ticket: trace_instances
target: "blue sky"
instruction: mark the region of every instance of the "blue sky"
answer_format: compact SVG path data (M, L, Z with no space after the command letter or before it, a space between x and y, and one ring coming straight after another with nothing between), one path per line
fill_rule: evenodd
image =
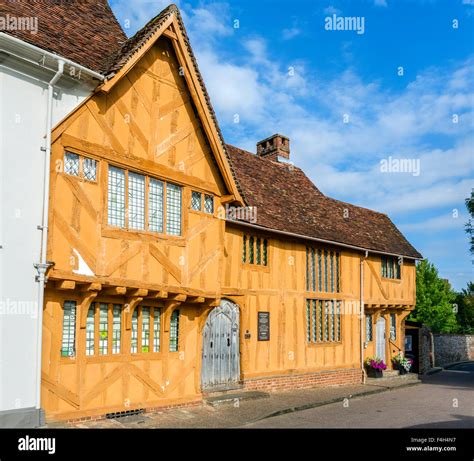
M416 248L437 266L442 277L448 278L456 290L474 278L464 225L468 218L464 202L474 184L474 0L418 0L303 1L293 0L245 1L224 2L178 1L198 62L227 142L254 152L256 141L277 132L290 136L292 161L306 172L324 194L387 213ZM166 1L130 0L111 0L111 6L129 36L168 5ZM364 21L363 34L353 30L325 30L325 17L357 17ZM381 161L408 159L413 170L407 172L383 171Z

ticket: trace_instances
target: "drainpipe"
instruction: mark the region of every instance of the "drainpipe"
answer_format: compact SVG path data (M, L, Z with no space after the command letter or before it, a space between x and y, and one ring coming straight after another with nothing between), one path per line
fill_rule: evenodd
M49 207L50 171L51 159L51 138L53 111L53 106L54 86L63 74L65 61L61 59L57 59L58 69L56 73L48 84L46 130L46 145L41 149L45 152L44 173L43 207L42 220L42 225L37 227L41 232L40 263L35 265L38 272L37 281L39 282L38 305L37 338L36 381L36 409L41 410L41 393L42 349L42 327L44 296L44 292L46 280L46 272L49 266L47 259L48 221Z
M365 347L364 334L365 325L364 324L365 315L364 306L364 263L368 256L368 251L366 251L364 257L360 261L360 359L363 378L363 383L366 384L366 374L364 364L364 351Z

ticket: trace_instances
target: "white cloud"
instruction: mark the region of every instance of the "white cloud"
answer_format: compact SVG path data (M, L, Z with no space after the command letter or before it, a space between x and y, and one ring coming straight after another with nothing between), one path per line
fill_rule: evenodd
M386 7L388 6L387 1L388 0L374 0L374 5L377 6Z
M400 224L400 228L404 231L414 232L429 233L455 229L464 230L464 226L468 218L465 214L460 213L456 215L451 210L450 212L425 220L419 222Z
M282 38L285 40L289 40L301 34L301 30L299 28L295 27L293 27L289 28L283 29L282 34Z

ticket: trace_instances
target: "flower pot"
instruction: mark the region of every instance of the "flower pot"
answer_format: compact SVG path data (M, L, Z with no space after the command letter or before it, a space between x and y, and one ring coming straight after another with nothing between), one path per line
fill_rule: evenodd
M399 375L405 375L409 372L403 367L401 366L397 369L399 369Z
M367 376L371 378L382 378L383 376L383 371L379 369L369 368L367 368Z

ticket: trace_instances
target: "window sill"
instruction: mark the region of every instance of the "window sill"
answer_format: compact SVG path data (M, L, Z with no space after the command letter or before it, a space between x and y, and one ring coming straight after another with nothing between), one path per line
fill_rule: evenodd
M111 226L109 225L102 225L102 237L121 238L127 238L146 239L155 241L160 240L171 241L185 245L185 236L179 236L164 234L141 230L135 230Z
M214 213L208 213L204 211L200 210L195 210L191 208L189 208L188 211L193 214L195 214L201 216L205 216L211 218L215 217Z
M86 179L83 177L78 176L69 174L70 173L62 172L58 172L59 177L60 176L63 176L76 180L76 181L94 185L98 185L98 181L97 179L94 181Z
M242 263L242 268L244 269L256 271L265 272L270 272L270 266L268 265L262 265L246 263Z
M402 283L401 277L400 279L396 278L392 278L384 277L383 276L381 277L382 281L386 282L397 283Z
M325 341L327 342L322 342L312 343L314 342L308 343L307 341L306 345L309 347L334 346L338 346L343 345L343 341L335 341L333 342L329 341Z

